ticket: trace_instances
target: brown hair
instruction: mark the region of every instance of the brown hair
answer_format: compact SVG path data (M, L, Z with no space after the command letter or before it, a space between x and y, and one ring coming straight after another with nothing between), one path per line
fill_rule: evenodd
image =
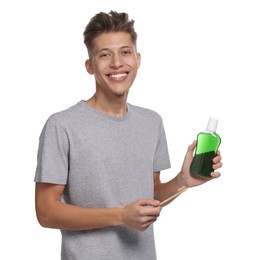
M108 32L118 32L120 31L129 33L134 44L136 44L137 36L137 34L134 29L134 20L129 20L128 15L127 13L119 13L114 11L110 11L108 14L103 12L101 12L92 17L90 21L86 27L83 34L84 38L84 42L88 50L89 55L92 50L93 46L93 40L98 36L103 33Z

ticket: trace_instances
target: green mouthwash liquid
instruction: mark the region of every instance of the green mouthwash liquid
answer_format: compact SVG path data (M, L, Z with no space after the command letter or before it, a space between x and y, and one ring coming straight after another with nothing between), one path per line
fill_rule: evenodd
M191 164L190 169L191 174L193 174L205 177L211 177L210 173L214 171L213 168L213 159L216 155L219 146L221 142L221 138L220 137L216 132L218 120L211 118L210 117L207 127L206 131L199 133L197 137L197 144L195 154L193 160Z

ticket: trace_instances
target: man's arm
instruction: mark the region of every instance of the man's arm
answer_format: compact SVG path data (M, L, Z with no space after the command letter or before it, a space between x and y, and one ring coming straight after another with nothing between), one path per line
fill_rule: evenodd
M160 213L159 201L153 200L139 200L128 205L111 208L84 208L64 203L60 200L65 186L61 185L44 183L36 183L36 210L38 221L43 227L54 228L65 230L88 230L110 226L126 226L138 230L144 230L156 220ZM153 206L151 207L145 207L147 206Z
M161 202L172 196L178 192L178 189L182 187L178 182L177 184L176 178L173 179L165 183L162 183L160 179L160 172L156 172L153 174L154 182L154 197L155 199L160 201Z
M61 185L44 183L36 183L36 209L37 217L39 222L43 227L56 228L66 230L85 230L109 226L113 226L121 224L121 208L99 209L89 209L62 203L61 198L65 186Z

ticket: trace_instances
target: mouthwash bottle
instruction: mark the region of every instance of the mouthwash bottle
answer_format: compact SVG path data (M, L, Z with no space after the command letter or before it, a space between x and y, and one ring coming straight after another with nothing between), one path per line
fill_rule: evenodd
M205 177L211 177L210 173L214 171L213 166L213 159L216 155L219 146L221 142L221 138L220 137L216 132L218 121L218 120L213 118L209 118L209 120L206 131L202 132L200 132L197 136L197 144L193 160L191 164L190 169L191 174L193 174Z

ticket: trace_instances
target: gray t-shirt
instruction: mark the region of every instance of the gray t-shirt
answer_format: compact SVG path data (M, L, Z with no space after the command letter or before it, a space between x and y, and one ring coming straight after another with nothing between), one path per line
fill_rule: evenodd
M128 112L125 116L120 118L112 117L97 111L87 105L83 100L66 110L51 115L47 121L41 133L38 152L38 160L35 178L35 182L41 182L65 185L62 202L84 207L93 208L106 208L126 205L136 200L153 198L153 173L169 168L170 163L165 133L161 117L155 111L127 104ZM62 260L155 260L156 256L154 240L153 228L151 225L146 231L142 232L123 227L110 227L87 231L68 231L62 230Z

